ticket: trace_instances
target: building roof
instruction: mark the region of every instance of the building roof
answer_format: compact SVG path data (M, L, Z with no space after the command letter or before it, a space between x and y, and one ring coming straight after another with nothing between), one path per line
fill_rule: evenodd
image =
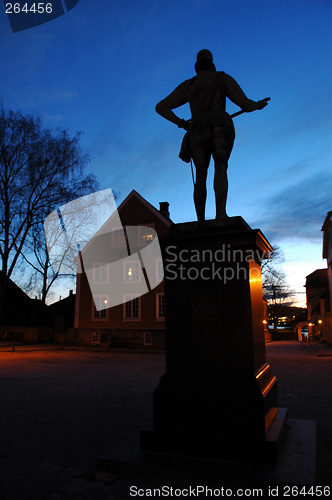
M305 287L310 288L328 288L328 271L327 267L322 269L318 269L316 270L312 273L307 276L306 277L306 282Z
M16 283L9 278L7 278L6 281L6 287L5 291L6 295L11 297L11 300L17 300L21 302L23 301L26 303L30 303L31 299ZM2 287L3 283L0 279L0 287Z
M166 216L151 204L136 191L132 190L126 198L122 202L119 206L98 230L86 244L81 250L81 254L84 254L90 247L98 236L102 235L108 232L107 227L111 226L111 222L114 217L119 221L119 217L121 221L121 213L130 202L136 199L140 203L147 209L151 212L154 217L160 220L160 222L169 228L173 224L170 218ZM80 261L80 257L81 256L77 255L74 260L77 264L81 265Z
M167 217L157 209L144 198L136 191L132 190L129 195L125 198L118 208L118 212L122 212L121 211L127 203L128 204L132 198L136 198L139 201L145 206L158 218L165 224L169 227L171 226L172 222L169 217Z

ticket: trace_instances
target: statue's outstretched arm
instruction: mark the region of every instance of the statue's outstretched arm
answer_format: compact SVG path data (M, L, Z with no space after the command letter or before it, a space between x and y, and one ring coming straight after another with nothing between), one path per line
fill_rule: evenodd
M231 76L224 73L223 75L224 79L224 83L226 90L226 95L232 102L240 107L243 111L247 112L251 112L257 110L263 109L267 104L268 98L261 100L257 101L249 100L241 88L235 80Z

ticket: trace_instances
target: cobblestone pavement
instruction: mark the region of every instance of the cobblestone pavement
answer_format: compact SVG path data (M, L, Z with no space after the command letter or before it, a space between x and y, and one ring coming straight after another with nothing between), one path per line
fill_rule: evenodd
M152 428L152 394L165 368L164 355L155 353L113 352L49 349L40 350L40 345L31 350L26 346L17 346L14 353L0 345L0 390L1 402L0 425L0 500L19 499L43 500L54 499L93 499L118 500L130 498L130 485L149 487L144 480L118 480L111 484L112 476L97 482L95 466L97 457L139 430ZM326 350L320 357L312 345L293 342L275 342L267 345L267 357L279 382L279 406L289 408L289 418L316 420L318 432L318 473L317 484L326 485L331 483L332 445L332 358Z

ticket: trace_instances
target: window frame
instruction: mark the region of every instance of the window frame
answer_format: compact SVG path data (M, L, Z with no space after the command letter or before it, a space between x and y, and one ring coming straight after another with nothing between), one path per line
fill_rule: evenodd
M143 344L146 346L152 346L153 344L153 338L152 331L145 331L143 334ZM149 341L147 340L148 338L149 340Z
M148 223L144 224L141 224L137 226L138 232L138 242L140 247L144 247L146 246L153 241L156 233L155 227L155 223ZM151 240L147 238L147 228L149 228L153 229L153 237ZM145 234L146 235L142 235L142 230L144 230Z
M92 296L92 320L95 321L103 321L108 320L108 312L109 308L101 309L98 311L96 307L95 303L97 299L101 301L101 300L109 302L109 296L106 294L99 294L101 295L96 295Z
M141 283L142 279L142 271L141 264L139 260L140 259L129 259L127 257L123 263L123 280L124 284L139 283ZM131 265L132 269L134 266L134 264L137 264L138 274L138 278L136 279L128 279L128 275L127 268L128 265Z
M97 344L106 343L104 342L103 341L103 336L106 336L107 338L107 334L104 330L94 329L95 330L91 330L90 341L91 344ZM95 341L94 339L95 336Z
M135 294L125 294L123 297L123 321L141 321L141 298L139 295ZM137 317L133 317L133 301L137 299L138 309L138 315ZM127 313L127 309L129 303L131 305L130 310L130 315L128 318ZM129 296L131 298L128 300Z
M156 321L165 321L165 296L164 292L160 292L156 293ZM163 297L163 302L164 316L160 316L160 310L161 306L160 301L161 297Z
M124 226L120 226L122 227L117 227L112 229L111 234L111 247L114 248L124 248L127 246L125 230ZM123 233L123 241L121 238L121 241L117 241L115 237L117 233L119 233L121 230Z
M96 284L109 284L110 273L109 264L110 263L104 262L96 262L94 263L93 264L93 283ZM105 269L106 267L106 280L99 279L98 281L96 278L96 270L99 269L100 269L101 274L103 274L103 269Z

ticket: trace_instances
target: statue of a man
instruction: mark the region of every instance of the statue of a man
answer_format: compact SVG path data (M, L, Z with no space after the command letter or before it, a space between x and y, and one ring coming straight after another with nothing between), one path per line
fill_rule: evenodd
M195 65L196 76L182 83L167 97L156 105L156 112L179 127L188 131L188 142L189 152L196 169L196 180L194 190L194 200L198 221L205 220L205 208L207 192L206 187L207 170L212 156L215 163L214 188L216 203L216 219L227 218L226 207L228 184L227 173L228 163L235 137L235 133L232 119L226 112L226 97L246 112L262 109L267 105L268 98L256 102L247 98L241 88L232 77L221 71L216 71L212 55L209 50L204 49L197 53L197 61ZM174 114L173 109L189 102L192 116L191 120L185 121Z

